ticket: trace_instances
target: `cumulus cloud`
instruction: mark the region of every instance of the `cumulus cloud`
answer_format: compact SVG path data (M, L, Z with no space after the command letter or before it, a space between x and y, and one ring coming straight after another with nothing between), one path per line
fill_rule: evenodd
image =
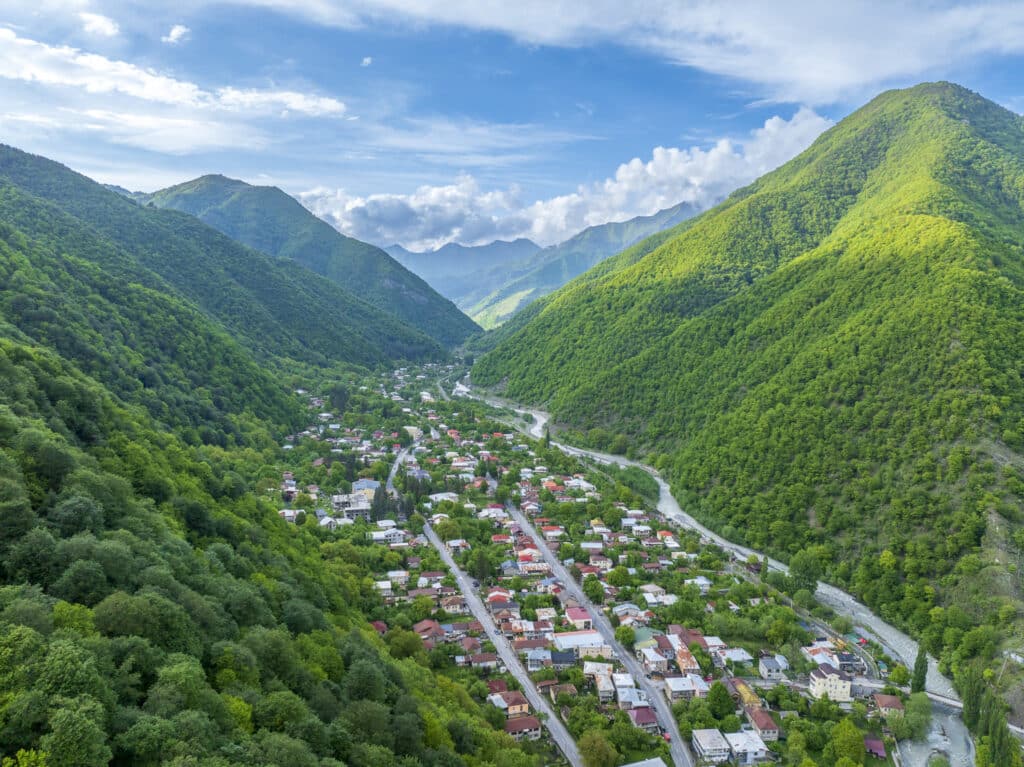
M221 148L262 148L270 143L266 135L266 118L296 117L303 118L341 117L346 111L345 103L330 97L283 88L241 88L230 86L211 88L161 72L66 45L52 45L24 37L11 28L0 28L0 80L5 80L6 122L24 126L27 122L18 118L21 113L36 119L44 118L48 133L86 134L105 142L177 155Z
M504 190L484 190L471 175L461 175L450 185L421 187L409 194L350 195L343 190L314 189L299 196L305 205L346 234L380 244L398 243L415 250L435 248L451 241L477 245L497 239L528 237L543 245L560 242L586 227L653 213L684 201L703 209L715 203L731 191L787 161L808 146L832 122L808 108L801 108L789 120L775 116L740 141L723 138L706 148L655 147L649 159L635 158L619 166L612 176L599 183L580 186L571 193L526 204L515 187Z
M373 62L373 58L369 56L366 56L362 58L360 66L363 67L370 67Z
M83 23L83 30L88 34L104 37L113 37L119 34L119 25L113 20L108 17L95 13L82 11L78 14L79 18Z
M929 77L946 71L952 62L968 62L982 56L1024 51L1024 4L1010 0L992 0L960 4L922 0L897 3L875 0L853 3L823 3L817 0L738 0L726 4L713 0L648 0L626 4L616 0L519 0L509 3L496 0L228 0L236 3L269 7L319 23L349 28L376 21L437 24L504 33L527 44L570 46L612 42L656 53L674 62L759 86L762 96L779 101L828 104L846 96L856 98L898 79Z
M237 89L229 86L211 93L195 84L128 63L68 46L55 46L18 36L15 30L0 28L0 78L82 89L91 94L120 94L144 101L181 107L201 108L242 109L263 112L285 109L317 116L344 112L344 104L332 98L308 95L286 90Z
M170 29L167 34L161 37L161 41L166 44L175 45L184 42L189 38L191 31L189 27L181 24L175 24Z

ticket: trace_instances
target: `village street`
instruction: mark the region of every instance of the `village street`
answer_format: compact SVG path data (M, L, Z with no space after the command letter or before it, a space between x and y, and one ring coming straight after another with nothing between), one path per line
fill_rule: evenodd
M507 669L521 685L524 693L537 714L544 714L547 718L542 720L552 739L574 767L582 767L582 759L574 740L562 722L554 713L546 700L537 690L513 649L499 631L469 578L459 567L428 523L424 528L424 533L453 575L473 615L483 626L486 633L495 646Z
M647 677L643 668L637 659L616 640L613 629L603 610L590 601L559 559L548 547L527 518L514 504L508 504L507 509L513 518L527 534L535 540L542 555L552 570L553 575L558 578L571 596L587 609L593 621L593 626L602 636L646 695L657 715L661 728L671 736L670 750L675 767L693 767L693 761L688 748L681 738L677 723L665 695Z

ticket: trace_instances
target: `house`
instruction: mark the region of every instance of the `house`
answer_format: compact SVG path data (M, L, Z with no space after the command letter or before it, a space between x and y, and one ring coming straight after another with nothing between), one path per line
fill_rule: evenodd
M530 707L525 695L520 691L517 690L513 691L506 691L493 693L487 696L487 700L493 705L503 711L508 719L511 719L528 715L530 711Z
M445 542L446 547L451 553L456 553L469 550L471 547L468 541L464 539L453 539Z
M709 690L709 686L700 675L690 673L683 676L669 677L665 678L665 689L667 698L672 702L706 697Z
M470 665L476 668L480 668L490 670L494 670L499 668L499 661L498 656L494 653L478 653L470 656Z
M489 694L500 693L508 690L507 682L502 679L493 679L486 682Z
M675 655L676 663L680 672L684 674L698 674L701 670L699 663L689 649L685 646L681 646L676 649Z
M541 734L541 726L540 722L536 717L530 716L524 716L513 719L509 719L505 725L505 732L507 733L517 741L524 740L536 740L540 738Z
M389 545L403 542L405 537L405 533L398 529L390 529L386 530L379 530L371 531L368 535L369 539L374 543L387 544Z
M904 706L899 696L877 693L873 695L874 702L881 716L887 718L897 713L902 714L904 711Z
M683 584L690 586L694 586L698 588L701 595L707 595L712 585L712 581L702 575L695 578L685 580Z
M572 667L576 665L576 658L575 653L568 651L552 651L550 658L552 667L556 670L564 670Z
M737 665L741 665L751 663L753 659L749 652L742 648L735 648L725 647L716 651L713 656L717 665L724 667L728 664Z
M883 741L878 738L867 736L864 739L864 744L867 757L868 756L883 760L887 760L887 752Z
M443 638L445 634L443 627L437 621L430 619L425 619L415 624L412 628L413 632L420 636L424 640L433 639L435 640Z
M409 580L409 572L404 570L393 570L387 572L387 576L394 584L405 587Z
M746 707L745 710L747 717L750 722L754 732L765 742L777 741L779 738L779 727L771 716L765 709L758 707Z
M579 657L612 657L611 648L606 645L602 636L594 629L558 633L553 635L553 643L556 649L562 651L570 650L576 652Z
M819 699L827 696L830 700L840 703L852 701L851 690L852 685L850 677L830 664L826 663L821 665L810 673L810 680L809 691L812 697Z
M691 741L698 763L713 765L723 764L730 759L731 753L729 743L718 729L699 729L693 731Z
M594 677L594 682L598 697L602 703L606 703L612 700L615 696L616 689L613 682L610 674L600 674Z
M768 748L764 742L756 733L748 731L724 734L729 746L730 751L737 765L745 766L757 764L764 761L768 758Z
M664 761L661 757L654 757L622 766L625 767L667 767Z
M535 672L552 665L551 650L537 648L529 650L526 654L527 671L531 672Z
M639 654L639 658L647 671L654 673L664 674L667 670L668 661L659 651L651 647L644 647Z
M592 619L586 609L577 607L566 609L566 615L567 621L573 625L578 630L585 630L593 628Z
M778 660L773 657L763 657L759 659L758 668L759 674L763 680L781 680L785 679L782 667Z
M657 734L659 731L659 727L655 713L649 706L632 708L627 712L634 726L652 734Z

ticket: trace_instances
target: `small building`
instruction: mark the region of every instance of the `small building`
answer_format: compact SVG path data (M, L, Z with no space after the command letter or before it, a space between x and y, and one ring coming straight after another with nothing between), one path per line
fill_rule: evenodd
M899 696L877 693L872 696L879 713L882 717L887 718L897 713L902 714L904 711L904 706Z
M765 709L758 707L749 707L745 709L746 713L754 732L765 742L770 742L777 741L780 735L779 728L772 716Z
M887 752L884 743L881 739L875 737L865 736L864 743L866 754L868 756L883 760L887 760Z
M758 668L759 674L763 680L777 681L785 679L782 667L778 660L773 657L763 657L759 659Z
M649 706L631 708L628 712L628 714L634 726L652 734L657 734L660 730L655 713Z
M691 741L698 762L709 765L718 765L729 761L731 754L730 744L718 729L699 729L693 731Z
M706 697L710 687L701 676L694 674L687 674L683 676L667 677L665 681L666 696L670 702Z
M769 751L765 743L756 733L749 731L741 731L741 732L725 734L725 738L729 745L730 752L737 765L745 766L754 765L764 761L768 758Z
M506 721L505 728L505 732L507 733L517 741L526 740L536 740L540 738L541 734L541 723L535 716L522 716Z

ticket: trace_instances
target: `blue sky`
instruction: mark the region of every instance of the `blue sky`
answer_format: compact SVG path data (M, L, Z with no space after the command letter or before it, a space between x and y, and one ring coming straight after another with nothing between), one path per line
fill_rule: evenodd
M684 200L705 206L800 152L823 130L883 89L937 78L955 80L1019 112L1024 108L1024 3L916 3L700 2L581 0L265 0L141 2L35 0L0 5L0 141L58 159L99 180L148 191L212 171L283 188L347 233L381 244L396 242L415 248L528 236L545 245L590 225L647 214Z

